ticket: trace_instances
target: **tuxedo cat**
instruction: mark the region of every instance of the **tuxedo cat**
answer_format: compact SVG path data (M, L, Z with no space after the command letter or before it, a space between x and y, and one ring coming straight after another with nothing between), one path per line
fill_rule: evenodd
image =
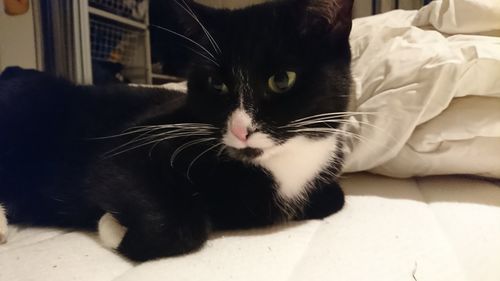
M351 27L352 0L291 0L270 2L238 10L213 9L194 3L176 1L186 27L185 43L192 44L193 53L188 80L188 94L162 89L119 86L78 86L43 73L12 68L0 75L0 205L0 239L5 240L7 218L9 223L80 228L97 228L104 244L133 260L141 261L190 252L202 246L211 231L265 226L295 220L323 218L341 209L345 198L336 180L342 168L344 138L350 134L344 130L351 113L347 112L351 84L349 35ZM166 33L179 36L175 31L164 29Z

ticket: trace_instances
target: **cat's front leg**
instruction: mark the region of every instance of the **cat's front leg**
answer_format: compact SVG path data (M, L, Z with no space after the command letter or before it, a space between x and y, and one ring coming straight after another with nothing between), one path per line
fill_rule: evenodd
M176 213L176 217L173 221L168 219L162 224L158 224L153 216L150 222L146 220L130 226L127 230L118 248L119 252L133 260L140 261L144 261L161 257L166 257L179 255L194 251L202 247L207 240L209 231L207 219L201 214L197 213L186 214L193 210L177 210L184 214Z
M343 206L345 202L345 196L340 186L337 182L332 182L327 184L321 183L317 185L309 192L307 202L303 208L302 212L298 217L299 220L314 219L321 219L326 217L339 211Z
M162 174L152 173L153 167L125 163L135 167L132 173L129 167L121 167L112 163L95 167L101 174L95 173L90 180L93 188L88 195L100 208L106 212L101 218L98 225L99 235L104 246L115 250L134 261L143 261L188 253L201 247L208 238L209 226L203 197L195 191L189 182L180 177L176 177L171 171L161 169Z

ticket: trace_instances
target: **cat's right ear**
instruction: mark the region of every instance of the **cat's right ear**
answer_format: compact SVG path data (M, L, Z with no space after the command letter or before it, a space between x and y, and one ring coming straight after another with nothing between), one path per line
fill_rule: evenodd
M332 36L348 39L352 26L352 13L354 0L306 0L304 1L299 1L301 17L300 32L302 34L308 34Z

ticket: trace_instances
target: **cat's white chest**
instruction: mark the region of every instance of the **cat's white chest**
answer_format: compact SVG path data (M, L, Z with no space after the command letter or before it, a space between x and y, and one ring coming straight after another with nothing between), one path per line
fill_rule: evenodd
M338 137L334 135L327 138L321 139L311 139L301 136L295 137L289 140L284 144L265 152L262 156L257 159L257 163L268 170L274 178L278 187L278 191L282 198L286 200L294 200L302 197L309 186L307 185L318 176L332 161L336 151L338 150Z

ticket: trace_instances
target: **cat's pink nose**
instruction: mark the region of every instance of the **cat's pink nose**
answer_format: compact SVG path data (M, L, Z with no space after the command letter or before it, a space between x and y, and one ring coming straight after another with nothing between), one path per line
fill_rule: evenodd
M251 117L243 110L239 109L232 113L229 124L229 130L232 135L242 142L246 142L249 136L252 132L251 129L252 121Z
M231 124L231 128L230 129L232 134L238 139L243 142L246 142L248 135L248 131L246 127L247 126L243 126L240 124L234 124L237 122L233 122L233 124Z

